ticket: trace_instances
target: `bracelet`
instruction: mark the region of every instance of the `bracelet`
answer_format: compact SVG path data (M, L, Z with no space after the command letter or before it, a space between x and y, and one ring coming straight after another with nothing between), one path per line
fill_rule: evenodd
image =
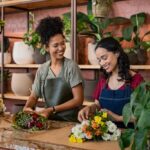
M53 114L56 114L56 110L54 106L52 107L53 111Z

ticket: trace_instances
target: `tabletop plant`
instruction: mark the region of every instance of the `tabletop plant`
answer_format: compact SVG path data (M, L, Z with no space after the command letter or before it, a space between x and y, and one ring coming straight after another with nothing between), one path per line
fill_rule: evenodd
M150 31L148 31L141 37L140 38L141 29L145 22L146 18L146 13L142 12L135 14L130 17L130 23L132 24L126 27L122 30L123 39L127 41L133 41L134 45L133 48L127 48L126 51L132 53L137 54L134 56L134 60L137 57L140 64L144 64L146 62L147 58L146 50L150 47L150 43L146 41L143 40L145 36L148 36L146 35L150 34ZM132 57L131 59L133 59Z
M149 139L150 135L150 123L149 119L150 115L150 82L148 81L146 82L144 82L141 84L135 89L131 95L130 102L131 103L126 104L123 109L123 116L124 124L127 125L131 119L131 118L135 120L134 125L134 129L125 129L121 134L119 142L121 150L123 150L128 147L131 146L131 149L134 150L147 150L147 143Z

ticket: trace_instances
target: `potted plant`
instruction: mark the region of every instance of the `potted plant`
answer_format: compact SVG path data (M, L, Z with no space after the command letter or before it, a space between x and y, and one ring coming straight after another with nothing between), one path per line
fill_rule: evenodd
M131 149L134 150L146 150L148 145L150 134L150 123L149 119L150 115L150 82L147 81L139 85L134 91L131 95L130 103L126 104L123 109L123 116L124 124L127 125L130 119L133 118L134 118L135 122L134 125L134 129L127 129L123 130L123 131L120 138L119 143L121 150L123 150L128 147L131 146Z
M4 59L4 64L8 64L11 63L11 55L8 50L9 50L10 42L8 37L4 36L3 39L3 45ZM1 57L2 59L2 53L0 52L0 65L2 62ZM1 51L1 42L0 44L0 49Z
M143 25L144 25L146 18L146 14L144 12L140 12L142 13L135 14L130 17L130 20L131 24L132 25L128 26L122 30L123 39L127 41L133 41L134 47L132 48L128 48L127 51L129 55L129 59L132 65L133 64L144 64L147 60L147 54L146 49L143 48L147 48L144 46L148 44L147 43L146 41L143 41L144 37L150 34L150 31L146 32L143 36L143 37L140 37L140 30ZM136 57L137 59L135 62ZM131 61L134 60L134 62Z
M97 17L107 17L111 6L112 6L113 0L92 0L92 11L94 16Z
M37 32L36 31L35 32L33 28L34 20L34 14L30 12L29 15L30 15L29 26L29 31L25 33L23 37L24 43L28 45L29 46L31 46L34 50L33 58L34 58L35 63L40 64L45 62L46 60L46 50L45 46L41 44L41 38Z
M3 73L3 93L7 93L6 92L8 89L8 81L9 81L11 77L11 72L10 74L9 70L4 70ZM0 81L0 93L2 93L1 90L2 92L1 88L1 79ZM0 72L0 80L1 78L1 74L2 76L1 70Z

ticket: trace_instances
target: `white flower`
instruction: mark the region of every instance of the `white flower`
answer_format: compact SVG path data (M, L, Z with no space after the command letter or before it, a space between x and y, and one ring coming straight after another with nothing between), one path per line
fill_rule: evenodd
M108 131L112 133L117 129L117 127L113 122L109 121L108 120L108 124L106 121L106 123L108 126Z
M121 133L121 132L118 128L116 131L115 130L113 134L118 137L120 137Z
M106 141L110 140L110 134L106 133L104 133L102 137L102 139Z
M117 140L117 136L113 134L113 135L110 136L110 140L112 141L116 141Z

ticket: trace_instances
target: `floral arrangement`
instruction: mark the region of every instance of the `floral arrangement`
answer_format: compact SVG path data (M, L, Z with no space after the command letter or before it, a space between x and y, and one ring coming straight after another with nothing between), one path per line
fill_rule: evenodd
M120 136L121 132L120 131L117 127L113 122L108 120L108 116L106 111L96 111L96 113L88 120L84 121L80 124L78 124L72 128L71 133L69 137L69 141L75 143L81 143L88 140L106 140L104 141L113 140L117 140Z
M14 115L13 122L13 127L19 129L26 129L32 131L36 131L41 130L48 129L48 119L42 116L35 113L31 113L31 114L21 111L20 111Z

